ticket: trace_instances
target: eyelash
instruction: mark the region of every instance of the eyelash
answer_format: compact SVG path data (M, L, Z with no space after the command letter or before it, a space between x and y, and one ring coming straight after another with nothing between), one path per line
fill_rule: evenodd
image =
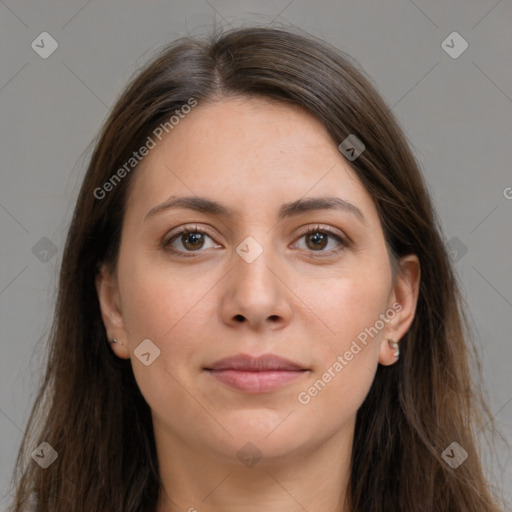
M298 240L307 235L318 233L326 234L336 239L340 246L340 247L326 251L307 251L314 254L314 257L319 258L328 256L332 256L350 246L349 242L342 237L333 229L328 226L315 225L301 232L297 239ZM168 252L176 254L185 257L198 257L200 254L193 254L203 252L201 249L194 251L186 251L178 250L172 247L172 242L184 235L194 233L205 234L213 240L213 236L206 230L198 228L197 226L186 226L181 230L164 239L161 244L162 249Z

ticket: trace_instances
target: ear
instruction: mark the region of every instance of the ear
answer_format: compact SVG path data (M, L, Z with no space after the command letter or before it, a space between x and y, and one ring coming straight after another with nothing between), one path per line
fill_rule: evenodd
M106 330L108 340L117 339L116 343L111 345L112 349L117 356L123 359L129 359L130 353L127 344L127 338L121 306L117 278L108 268L104 263L100 269L95 279L95 283L101 310L102 319Z
M385 335L381 343L379 358L379 363L383 365L390 365L398 361L395 356L393 347L388 342L389 339L399 342L412 324L415 314L419 292L420 282L420 265L418 257L414 254L402 257L399 261L399 267L395 278L388 305L389 319L384 333ZM395 314L391 317L392 310Z

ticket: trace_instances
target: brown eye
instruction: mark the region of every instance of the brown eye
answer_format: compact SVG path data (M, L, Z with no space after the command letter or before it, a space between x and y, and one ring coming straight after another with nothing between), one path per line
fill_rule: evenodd
M298 238L300 242L303 238L305 242L304 244L297 242L299 248L307 251L321 253L317 256L331 255L341 250L349 245L337 232L335 233L330 227L316 226L307 230Z
M321 232L314 232L306 235L306 244L310 249L314 250L323 249L327 246L329 235Z
M207 249L213 247L221 247L214 243L212 238L207 233L200 229L194 228L185 228L171 236L162 242L162 248L169 252L185 256L192 256L194 252L198 253L202 252L202 249ZM211 245L207 245L209 239Z
M181 234L181 240L184 247L190 250L196 250L201 248L204 244L204 234L199 232L188 232Z

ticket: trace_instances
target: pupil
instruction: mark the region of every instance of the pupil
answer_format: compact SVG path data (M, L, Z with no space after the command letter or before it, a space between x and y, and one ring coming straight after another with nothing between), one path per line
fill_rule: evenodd
M312 239L314 246L313 248L324 248L326 245L327 237L325 234L317 232L309 236L311 241ZM322 246L317 245L319 242Z
M202 235L201 233L190 233L186 235L186 239L185 246L189 245L196 246L201 241Z

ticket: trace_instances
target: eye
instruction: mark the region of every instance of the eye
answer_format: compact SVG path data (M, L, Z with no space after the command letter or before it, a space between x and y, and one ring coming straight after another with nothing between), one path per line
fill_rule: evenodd
M209 245L205 245L207 238L212 242L214 241L207 232L194 226L192 227L187 226L179 231L174 233L162 242L162 246L164 250L176 253L179 253L184 256L194 256L196 255L186 253L200 252L202 249L214 247L221 247L217 244L213 243Z
M166 251L187 257L194 257L204 249L222 247L215 243L207 231L200 229L196 226L187 226L178 231L173 233L168 237L162 241L162 248ZM338 252L349 246L349 243L336 231L328 226L323 226L317 225L308 228L301 233L298 240L304 239L304 244L295 243L299 245L299 249L311 252L321 253L314 256L328 256ZM210 240L210 245L207 245L207 240ZM335 247L329 248L330 245Z
M319 225L310 227L300 235L299 240L304 239L303 247L298 248L310 251L324 253L331 255L344 249L348 244L338 232L327 226L322 226ZM332 248L328 248L330 244Z

